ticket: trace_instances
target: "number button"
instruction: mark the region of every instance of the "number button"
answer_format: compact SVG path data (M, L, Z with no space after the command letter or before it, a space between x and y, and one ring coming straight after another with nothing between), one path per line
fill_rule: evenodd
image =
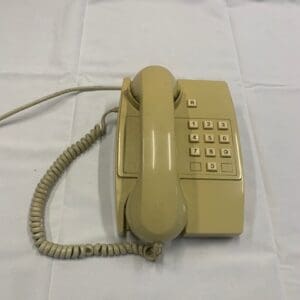
M206 129L213 129L214 125L213 127L213 121L209 120L205 120L204 122L203 120L203 128Z
M227 148L223 148L219 151L221 151L221 157L231 157L231 150Z
M188 99L187 102L187 107L193 107L193 108L197 107L197 103L196 99Z
M191 142L195 142L193 143L198 142L199 142L199 135L194 133L189 135L189 141Z
M206 148L205 151L205 156L208 157L214 157L216 156L216 152L215 148Z
M190 156L200 156L200 148L196 147L191 147L190 150Z
M230 139L229 140L229 135L219 135L219 142L222 143L226 144L229 143Z
M210 172L216 172L217 170L217 163L215 162L207 162L206 166L206 170Z
M214 139L215 141L214 136L213 134L205 134L204 137L205 142L208 143L214 143Z
M195 129L199 128L199 126L198 121L194 120L189 120L188 123L188 128L191 129Z
M218 129L221 130L227 130L228 129L228 125L227 121L219 121L218 124Z

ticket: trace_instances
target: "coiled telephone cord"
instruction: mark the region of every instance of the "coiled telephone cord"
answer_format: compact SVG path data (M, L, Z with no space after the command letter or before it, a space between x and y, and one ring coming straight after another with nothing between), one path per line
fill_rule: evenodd
M30 227L35 246L37 247L40 253L54 258L69 259L73 259L94 256L116 256L128 254L133 254L141 256L153 262L161 252L161 243L143 244L139 244L134 242L130 242L107 244L103 244L99 243L95 244L67 245L57 244L47 240L44 223L44 214L47 200L52 189L55 184L72 162L79 156L87 150L95 143L97 139L102 137L106 131L106 126L105 117L110 113L118 111L118 108L113 108L104 114L100 125L98 124L88 133L78 141L67 148L53 163L39 182L35 190L32 200L30 211Z
M47 201L54 186L61 177L65 171L76 158L86 151L100 138L106 134L106 116L111 113L117 113L119 108L113 108L105 113L102 118L100 124L96 124L94 128L82 138L78 141L70 146L56 159L43 176L35 189L31 204L29 218L29 224L32 237L35 245L41 254L59 259L75 259L96 256L117 256L129 254L139 255L150 261L155 261L162 251L162 243L155 243L145 244L134 242L125 242L108 244L104 243L88 244L58 244L47 240L44 221L44 217ZM25 105L19 107L5 114L0 116L0 122L21 111L64 94L71 93L75 93L87 91L106 90L120 90L120 87L108 86L88 86L84 87L77 87L63 90L38 99Z

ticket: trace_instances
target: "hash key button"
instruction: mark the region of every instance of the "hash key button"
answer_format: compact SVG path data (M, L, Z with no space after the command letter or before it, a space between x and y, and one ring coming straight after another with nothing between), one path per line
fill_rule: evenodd
M222 163L221 166L221 171L227 173L232 173L234 171L233 166L232 164L228 163Z

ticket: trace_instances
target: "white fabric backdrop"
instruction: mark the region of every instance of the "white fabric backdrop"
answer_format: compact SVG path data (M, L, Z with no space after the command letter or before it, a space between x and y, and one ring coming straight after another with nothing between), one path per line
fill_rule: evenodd
M177 240L168 246L161 261L154 264L133 256L109 259L93 258L80 261L55 261L38 255L32 245L27 228L27 217L33 189L48 166L65 147L85 133L98 121L105 110L118 104L119 92L96 92L66 97L65 101L46 104L18 115L0 126L0 267L0 291L2 299L228 299L260 299L264 300L300 299L300 207L298 185L300 169L299 139L300 83L300 1L247 1L237 0L219 1L173 0L147 1L143 0L87 1L63 0L41 1L30 0L24 1L0 1L0 113L40 96L70 86L88 84L120 84L124 76L132 76L143 67L150 64L162 64L169 68L177 78L220 79L229 83L238 117L244 162L246 185L245 232L240 238L228 240ZM68 243L76 242L117 240L114 212L113 160L114 126L101 144L97 145L70 169L56 189L49 206L49 225L52 238L56 241Z

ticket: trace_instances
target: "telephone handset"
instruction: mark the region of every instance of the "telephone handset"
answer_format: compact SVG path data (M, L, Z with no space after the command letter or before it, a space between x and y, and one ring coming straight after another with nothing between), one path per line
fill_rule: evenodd
M242 166L239 139L236 118L229 90L225 82L197 80L176 80L168 70L159 66L151 66L143 69L131 80L125 77L121 90L120 107L109 110L102 118L101 123L97 125L79 141L67 148L50 167L37 185L31 204L29 224L34 242L40 253L56 258L68 259L95 256L111 256L129 254L136 254L153 261L160 255L163 242L181 236L191 237L212 236L232 236L240 234L243 229L243 212L244 200ZM44 213L47 200L52 188L69 165L106 133L106 117L111 112L118 113L118 122L116 142L115 175L116 213L118 233L124 237L129 230L140 241L105 244L101 243L76 245L67 245L57 244L47 240L44 224ZM92 86L67 89L39 99L1 116L0 121L20 111L65 93L100 90L119 90L119 87Z
M130 91L136 102L140 121L140 143L138 151L140 160L137 179L132 190L129 194L126 203L125 215L129 228L136 236L145 241L162 241L175 238L183 231L186 224L186 205L184 197L177 174L175 140L174 101L178 93L177 83L169 71L161 67L148 67L137 74L130 86ZM119 139L119 146L118 163L121 156L125 154L126 148L122 147ZM122 140L123 137L120 127L119 135Z

